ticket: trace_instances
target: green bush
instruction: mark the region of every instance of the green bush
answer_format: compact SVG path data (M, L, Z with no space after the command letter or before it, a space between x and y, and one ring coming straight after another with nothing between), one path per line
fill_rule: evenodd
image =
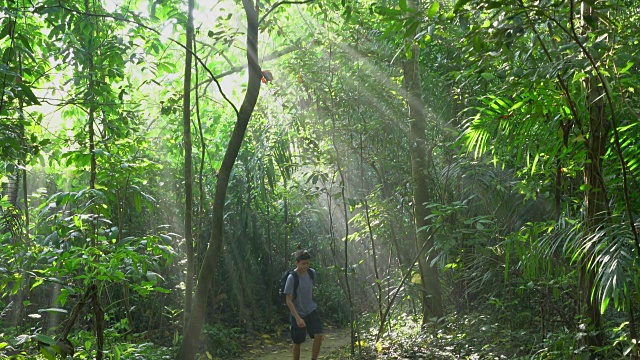
M245 335L242 329L236 328L229 328L222 324L213 324L215 325L206 324L203 329L202 342L205 346L204 350L214 357L220 357L225 358L239 355L243 349L242 342L245 338Z

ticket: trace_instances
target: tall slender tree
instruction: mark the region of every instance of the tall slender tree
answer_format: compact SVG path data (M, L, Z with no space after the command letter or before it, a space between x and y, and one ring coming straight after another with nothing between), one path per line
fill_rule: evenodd
M248 78L247 89L241 107L236 113L237 119L222 162L219 170L214 197L210 241L202 265L199 271L192 307L182 342L176 355L177 360L193 360L198 347L201 330L204 324L210 286L216 274L217 265L222 251L223 240L224 206L230 176L244 138L245 133L259 95L262 74L258 61L258 4L250 0L242 0L247 22L246 51L248 66Z
M409 117L409 144L411 163L411 180L413 196L413 207L417 241L417 249L426 243L427 255L419 258L419 266L423 289L422 301L423 309L423 324L433 317L440 318L444 313L441 288L438 269L432 261L435 253L430 251L435 246L433 238L426 229L429 224L427 218L431 212L425 205L431 201L430 195L428 171L429 158L432 154L432 148L427 144L425 106L422 100L422 86L420 76L421 72L420 65L420 46L414 40L419 31L419 26L415 26L413 33L407 35L406 41L409 41L410 53L403 66L403 71ZM413 1L407 1L407 5L415 14L418 10L418 4Z
M192 228L193 200L192 149L191 126L191 79L193 56L194 28L193 19L193 13L195 5L195 0L188 0L188 14L186 28L186 38L185 69L183 95L183 105L182 109L183 121L184 170L185 211L184 220L184 225L186 252L187 258L185 281L185 326L188 322L192 304L194 261L194 252Z

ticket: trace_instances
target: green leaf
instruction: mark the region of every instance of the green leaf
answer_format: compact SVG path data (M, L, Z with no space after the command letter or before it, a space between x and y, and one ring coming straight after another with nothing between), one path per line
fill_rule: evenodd
M142 199L140 195L141 194L136 193L133 197L135 209L137 214L140 214L142 209Z
M23 46L32 54L35 52L29 43L28 39L22 34L18 34L17 33L16 38L19 39Z
M582 17L584 18L583 19L592 30L595 30L597 26L597 22L595 17L591 15L586 15Z
M483 47L483 40L477 35L473 37L472 44L474 51L479 52L481 52Z
M10 21L8 21L4 27L0 31L0 40L6 37L10 34L13 27L14 22Z
M56 345L56 341L53 338L43 334L38 334L33 337L36 339L36 340L45 344L52 346Z
M40 105L40 102L30 88L23 83L23 84L18 85L18 93L23 99L27 105Z
M635 64L633 63L635 62L629 61L625 67L623 69L619 70L619 74L623 74L628 72L628 70Z
M398 2L399 8L403 11L407 11L409 10L407 5L407 1L405 0L399 0L399 4Z
M62 306L64 306L68 297L70 294L69 290L65 289L62 289L59 296L57 297L56 302L60 304Z
M440 8L439 2L435 1L437 2L433 2L430 7L427 14L427 17L432 18L437 14Z
M456 12L461 11L459 10L471 1L472 0L458 0L454 6L454 7L453 11Z
M38 278L33 284L30 289L31 290L32 290L40 285L44 282L44 279L42 278Z
M536 153L533 164L531 168L531 176L532 174L532 177L535 172L537 166L538 160L539 162L540 156L537 154Z
M611 298L607 297L605 298L604 298L601 304L601 309L600 307L601 314L604 314L607 308Z
M524 102L523 101L519 101L510 108L509 111L510 112L519 108L523 106L524 104Z
M411 39L415 37L416 36L415 34L417 29L420 24L420 22L416 19L412 19L411 21L410 19L410 23L407 27L406 25L406 30L404 35L405 39Z
M492 73L484 72L486 73L482 73L481 75L485 80L490 81L496 78L495 77Z
M40 350L41 353L46 359L51 360L56 360L56 356L48 351L46 347L41 347Z
M160 233L162 234L159 234L160 239L164 242L165 245L171 245L172 243L172 238L170 236Z
M23 278L21 274L17 274L19 275L14 276L14 285L11 292L13 296L14 295L17 294L18 290L19 290L23 280Z
M385 20L392 20L396 18L402 14L402 11L401 11L397 9L389 8L381 6L377 6L376 8L375 6L375 11L377 14L385 17Z

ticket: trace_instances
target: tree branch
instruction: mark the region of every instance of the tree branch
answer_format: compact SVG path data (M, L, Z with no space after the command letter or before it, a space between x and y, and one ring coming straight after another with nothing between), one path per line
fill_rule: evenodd
M261 18L258 23L258 27L261 24L270 13L280 6L287 4L303 4L312 2L315 0L302 0L300 1L281 1L273 5Z

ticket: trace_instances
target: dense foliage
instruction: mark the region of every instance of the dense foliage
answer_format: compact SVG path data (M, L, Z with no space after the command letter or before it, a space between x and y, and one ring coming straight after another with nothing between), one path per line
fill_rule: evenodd
M253 1L115 1L7 0L0 2L1 85L0 102L0 357L53 359L57 357L131 359L174 358L186 339L198 343L197 356L212 358L243 357L244 345L262 333L286 337L287 313L277 299L280 274L292 266L291 255L298 245L310 250L319 277L315 293L325 322L350 329L352 343L336 358L520 358L547 359L640 357L637 338L640 177L640 102L637 97L639 4L633 1L541 1L461 0L454 2L399 0L267 2ZM185 335L192 319L205 320L199 339ZM205 313L194 311L203 282L207 274ZM246 132L237 132L243 114L251 116ZM228 168L232 144L240 146ZM245 102L260 93L254 109ZM250 11L258 9L257 23L252 23ZM258 70L262 72L262 83L256 90ZM216 236L221 214L222 239ZM250 40L257 24L258 39Z

